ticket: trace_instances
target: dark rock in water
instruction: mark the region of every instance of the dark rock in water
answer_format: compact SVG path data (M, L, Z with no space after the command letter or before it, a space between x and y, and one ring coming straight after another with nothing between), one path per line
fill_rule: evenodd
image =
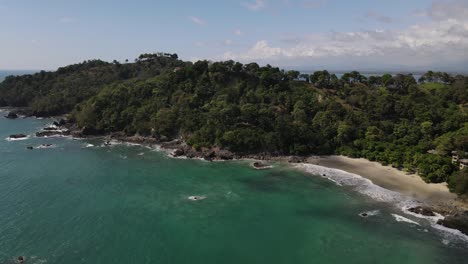
M53 130L49 131L44 131L36 132L36 136L39 137L45 137L56 136L60 136L69 135L69 132L65 131L62 131Z
M187 154L185 154L187 158L193 158L197 157L196 152L192 151L188 152L185 153Z
M29 150L32 150L34 148L31 146L27 146L28 151Z
M360 213L359 215L362 217L366 217L369 215L366 213Z
M23 256L19 256L17 259L18 262L20 263L24 263L26 260L27 259Z
M173 156L178 157L184 155L185 151L184 150L180 148L181 149L177 149L173 152Z
M458 212L452 215L450 215L441 220L438 221L437 224L444 226L449 228L456 229L467 235L468 235L468 211L464 211L462 212Z
M18 118L18 115L14 112L9 112L5 117L9 119L14 119Z
M261 162L255 162L251 165L256 169L268 169L272 167L269 165L264 164Z
M304 158L303 157L293 156L289 158L288 162L291 163L302 163L304 162Z
M25 138L28 136L24 134L12 134L14 135L10 135L9 138L14 139L18 139Z
M415 206L417 207L409 208L408 211L421 215L426 216L436 216L434 212L430 209L426 207L419 206Z

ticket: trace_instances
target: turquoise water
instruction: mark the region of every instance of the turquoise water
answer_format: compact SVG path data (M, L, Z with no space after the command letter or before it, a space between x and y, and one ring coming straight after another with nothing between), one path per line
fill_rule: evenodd
M101 142L55 138L40 139L32 137L23 141L5 141L6 136L15 133L31 134L52 121L32 119L9 120L0 118L0 263L14 263L15 257L22 255L27 257L27 263L210 263L448 263L465 263L468 258L468 246L463 242L451 240L421 221L421 226L395 221L391 213L403 214L391 205L378 202L319 177L309 175L278 164L271 170L259 171L251 169L247 162L209 162L168 158L164 153L138 146L84 147L90 143L98 146ZM379 215L366 218L358 217L359 212L380 209ZM44 143L54 144L56 148L27 150L28 145L36 146ZM191 201L186 198L192 195L206 196L202 201Z

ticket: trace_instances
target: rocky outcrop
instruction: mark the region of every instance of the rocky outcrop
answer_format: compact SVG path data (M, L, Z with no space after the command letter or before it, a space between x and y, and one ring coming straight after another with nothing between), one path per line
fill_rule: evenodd
M436 216L436 215L430 208L421 206L418 206L410 208L407 210L413 213L425 216Z
M18 139L25 138L28 136L24 134L12 134L14 135L10 135L9 138L12 139Z
M219 159L224 160L232 160L234 158L234 154L230 151L226 150L220 150L216 152L216 155Z
M184 149L180 148L180 149L173 150L175 151L171 154L175 157L179 157L184 155L185 153Z
M438 221L437 224L444 226L449 228L456 229L467 235L468 235L468 211L461 211L447 216L443 219Z
M173 150L171 154L172 156L177 157L184 156L188 158L201 158L209 161L218 160L230 160L234 159L234 155L231 151L218 148L219 147L207 148L202 148L199 150L197 150L188 145L180 139L177 139L169 142L165 142L161 144L161 148L166 149Z
M6 116L5 114L5 118L11 119L15 119L19 117L18 116L15 112L9 112Z
M60 121L55 121L54 120L53 125L57 127L65 126L67 124L67 120L63 119L58 120Z
M70 132L67 130L45 130L47 131L42 131L36 132L36 137L43 137L60 136L66 136L70 135Z
M135 136L127 137L112 137L118 140L132 143L139 144L143 144L148 145L157 144L158 142L159 141L155 138L151 137L147 137L136 135Z
M295 156L291 156L288 160L289 163L302 163L306 160L305 159L304 157Z

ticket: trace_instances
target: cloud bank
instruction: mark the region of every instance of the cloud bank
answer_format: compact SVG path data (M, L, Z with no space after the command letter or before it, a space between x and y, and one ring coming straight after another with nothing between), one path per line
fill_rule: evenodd
M337 61L341 58L351 59L356 64L375 61L384 62L383 64L417 67L424 67L432 64L457 65L468 65L468 1L438 1L433 3L429 9L424 11L427 22L413 25L407 28L399 30L381 30L346 32L333 32L318 34L310 34L299 36L290 36L284 41L280 40L280 44L272 45L266 40L259 40L245 52L236 52L228 51L218 57L225 60L230 59L244 61L257 61L271 63L291 65L313 62L323 63L327 61ZM379 20L383 23L390 23L392 18L372 12L368 12L367 17Z

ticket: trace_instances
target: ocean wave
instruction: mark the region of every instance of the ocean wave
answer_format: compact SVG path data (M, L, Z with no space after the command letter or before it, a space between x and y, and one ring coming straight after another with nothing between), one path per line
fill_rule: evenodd
M436 224L431 224L431 227L439 231L440 231L440 233L445 239L442 240L443 243L447 243L447 244L452 241L458 241L466 243L468 243L468 236L456 229L449 228L435 223Z
M428 221L430 227L439 231L440 235L447 241L461 241L468 244L468 236L458 230L445 227L436 223L437 221L444 218L442 215L434 212L435 216L424 216L409 211L408 209L414 207L423 205L422 203L402 194L386 189L375 184L370 180L362 177L362 176L337 169L310 164L299 164L294 166L314 175L318 175L331 181L340 186L347 186L360 193L372 198L377 201L385 202L393 204L405 214ZM417 222L397 214L392 214L396 221L402 222L406 222L419 225Z
M372 198L378 201L387 202L407 204L412 202L412 200L397 192L386 189L375 184L370 180L363 177L359 175L347 172L339 169L329 168L317 165L311 164L297 164L296 167L305 171L311 174L318 175L333 182L339 186L348 186L362 194Z

